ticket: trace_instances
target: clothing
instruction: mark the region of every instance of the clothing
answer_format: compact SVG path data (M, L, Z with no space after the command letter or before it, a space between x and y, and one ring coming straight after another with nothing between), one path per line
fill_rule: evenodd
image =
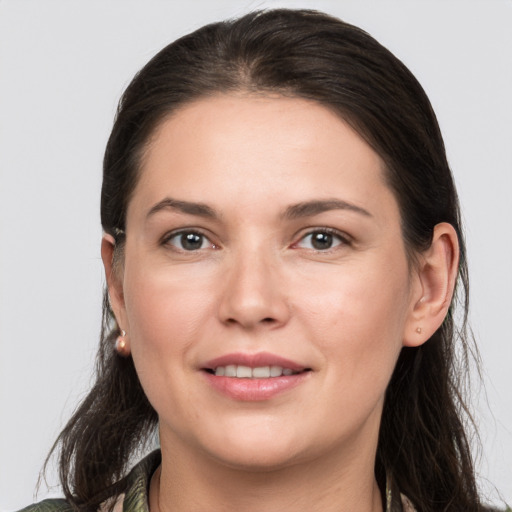
M149 486L153 474L160 464L161 460L161 454L158 449L150 454L137 464L131 471L127 477L127 492L119 497L114 508L114 512L149 512L148 500ZM396 490L390 482L388 482L386 493L386 512L415 512L415 508L407 498ZM64 499L47 499L29 506L18 512L73 512L72 508ZM499 512L499 510L488 508L487 512ZM504 512L512 512L511 508L508 506Z
M127 490L125 494L120 496L114 508L114 512L149 512L148 500L149 486L151 478L161 461L161 452L158 450L153 452L136 465L129 474L127 478ZM48 499L29 506L18 512L73 512L71 507L64 499ZM387 507L386 505L386 512L415 512L414 508L408 499L399 493L394 493L389 485L386 495Z
M119 511L126 512L149 512L148 499L149 486L151 478L161 461L161 454L158 449L150 454L137 464L133 468L127 477L127 491L118 500L115 507L115 512ZM29 506L18 512L73 512L72 508L66 500L62 499L47 499Z

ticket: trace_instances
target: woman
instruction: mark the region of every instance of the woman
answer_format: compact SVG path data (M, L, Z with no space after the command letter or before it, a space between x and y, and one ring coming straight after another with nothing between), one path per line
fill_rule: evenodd
M125 91L105 154L101 209L103 230L102 255L108 282L96 384L59 437L61 479L67 501L46 501L35 508L90 510L118 508L157 511L184 510L459 510L483 510L476 489L455 362L455 350L467 351L464 326L454 327L455 285L466 311L467 273L457 198L436 119L423 90L403 64L363 31L320 13L278 10L251 14L234 21L207 26L165 48L146 65ZM136 455L158 428L161 448L128 471Z

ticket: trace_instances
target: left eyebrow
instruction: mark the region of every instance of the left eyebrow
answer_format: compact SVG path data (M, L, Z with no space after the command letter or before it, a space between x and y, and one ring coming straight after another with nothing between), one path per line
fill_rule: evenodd
M360 207L342 200L334 199L328 199L326 200L313 200L299 203L289 206L284 212L283 217L290 220L317 215L324 212L334 210L349 210L367 217L372 217L371 213Z
M146 219L163 210L176 210L186 214L199 216L209 218L216 219L218 216L213 208L203 203L199 203L179 200L168 197L154 205L149 211L146 217Z

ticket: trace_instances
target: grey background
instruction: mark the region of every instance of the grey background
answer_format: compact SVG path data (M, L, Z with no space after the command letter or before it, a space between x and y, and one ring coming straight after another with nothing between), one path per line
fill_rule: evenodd
M368 30L408 65L426 89L437 112L460 193L466 226L472 282L472 325L482 353L486 391L475 404L484 447L478 466L482 487L493 502L499 502L491 481L512 504L512 333L512 226L512 2L508 0L296 1L200 1L0 0L0 510L14 510L31 502L39 470L50 445L89 384L99 331L101 293L103 278L100 256L99 198L102 154L118 98L132 76L153 54L176 37L209 22L262 7L277 6L319 8ZM48 492L43 485L38 498L59 493L57 486ZM56 485L55 475L50 472L49 483Z

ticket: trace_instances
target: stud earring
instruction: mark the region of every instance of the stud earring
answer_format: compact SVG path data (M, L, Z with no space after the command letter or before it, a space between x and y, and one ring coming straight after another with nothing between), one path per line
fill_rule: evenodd
M416 330L417 333L420 334L421 334L422 330L421 327L417 327Z
M126 337L126 332L123 330L121 330L121 334L117 337L115 344L115 349L118 354L122 357L128 357L130 354L130 349L127 342Z

